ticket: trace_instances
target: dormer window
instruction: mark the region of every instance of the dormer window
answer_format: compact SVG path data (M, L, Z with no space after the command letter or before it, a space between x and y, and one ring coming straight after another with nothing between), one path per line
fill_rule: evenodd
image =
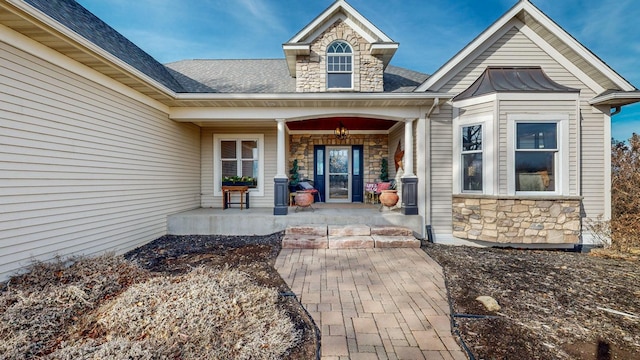
M353 53L350 45L343 41L335 41L327 49L327 88L332 89L352 89Z

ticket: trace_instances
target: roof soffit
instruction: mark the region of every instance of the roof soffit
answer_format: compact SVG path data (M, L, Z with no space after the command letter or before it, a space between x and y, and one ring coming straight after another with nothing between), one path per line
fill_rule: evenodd
M571 61L580 68L586 65L598 72L601 76L592 80L598 83L598 87L606 88L613 84L619 89L627 91L635 90L635 87L619 75L605 63L540 10L528 1L520 1L509 10L447 62L414 91L437 91L443 86L476 57L489 45L494 43L501 35L514 26L531 28L557 52Z
M375 55L382 55L385 68L398 47L398 43L395 42L344 0L337 0L328 8L307 25L286 43L282 45L289 67L290 72L292 76L296 75L295 63L297 55L309 55L311 45L317 38L336 22L340 20L344 22L372 45L371 53Z

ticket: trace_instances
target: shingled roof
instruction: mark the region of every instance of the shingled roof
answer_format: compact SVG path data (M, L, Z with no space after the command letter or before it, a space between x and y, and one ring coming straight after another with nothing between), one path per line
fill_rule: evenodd
M285 59L227 60L208 60L187 60L166 64L167 67L187 92L196 93L292 93L296 92L296 80L289 73ZM411 92L426 79L428 75L398 67L388 66L384 74L384 92Z
M74 0L25 0L25 1L65 26L131 66L176 92L183 92L184 90L163 65L103 21L79 4Z
M260 93L296 93L296 79L290 76L285 59L209 60L185 60L163 65L147 53L74 0L24 0L28 3L63 25L134 68L177 93L241 93L245 94ZM384 73L384 92L393 92L398 93L411 92L428 78L426 74L388 65Z

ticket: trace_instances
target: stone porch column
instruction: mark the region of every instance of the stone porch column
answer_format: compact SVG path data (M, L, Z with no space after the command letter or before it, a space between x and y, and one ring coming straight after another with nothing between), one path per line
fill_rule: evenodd
M285 138L286 132L285 127L286 119L276 119L277 123L277 163L276 174L274 178L274 215L288 215L288 177L285 169L286 157Z
M416 215L419 213L418 208L418 186L417 188L418 179L414 172L413 161L414 163L414 154L413 123L415 119L405 119L405 136L404 163L404 174L402 177L402 211L404 215Z

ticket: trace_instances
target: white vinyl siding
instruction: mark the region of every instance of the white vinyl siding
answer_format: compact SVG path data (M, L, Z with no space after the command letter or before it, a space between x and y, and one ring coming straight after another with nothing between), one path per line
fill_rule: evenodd
M199 207L200 186L200 130L196 125L175 123L167 115L56 66L0 42L0 207L0 280L35 259L48 260L57 255L83 254L90 255L108 251L125 252L166 234L166 217L170 214Z
M546 74L553 80L563 85L582 89L586 86L524 34L514 27L475 59L466 67L456 75L438 91L458 93L463 91L469 87L482 73L489 66L541 66Z
M260 164L264 169L264 180L263 195L260 196L254 193L250 193L250 206L258 208L269 208L274 206L274 178L276 174L277 130L277 124L275 120L273 121L265 121L263 126L252 122L250 126L239 126L237 121L229 122L217 127L205 127L202 129L201 140L202 146L201 151L202 157L201 170L201 184L202 202L201 206L204 208L222 208L222 197L214 194L214 181L218 181L219 177L214 173L213 142L214 134L240 134L247 133L248 128L254 133L264 134L264 164Z
M431 156L430 160L431 184L431 223L437 239L438 234L452 234L452 212L453 174L452 170L453 166L453 153L452 140L453 142L452 107L446 103L440 109L439 114L433 114L427 125L431 127Z

